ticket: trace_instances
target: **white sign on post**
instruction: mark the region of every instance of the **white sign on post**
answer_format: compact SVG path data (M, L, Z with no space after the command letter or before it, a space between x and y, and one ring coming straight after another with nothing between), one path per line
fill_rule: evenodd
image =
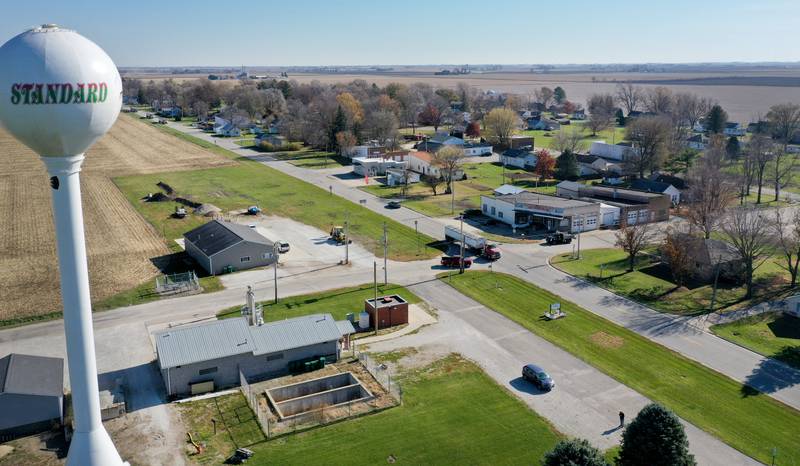
M550 309L551 313L554 312L556 312L560 310L560 303L553 303L550 305Z

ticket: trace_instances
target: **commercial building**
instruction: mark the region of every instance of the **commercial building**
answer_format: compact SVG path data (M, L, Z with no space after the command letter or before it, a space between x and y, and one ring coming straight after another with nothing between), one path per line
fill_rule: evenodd
M591 185L585 185L577 182L563 181L556 186L556 196L572 199L599 202L619 208L619 226L664 221L669 219L669 209L672 203L672 198L669 194L654 193L620 188L611 186Z
M357 157L352 159L353 165L353 172L358 175L363 176L370 176L370 177L386 175L389 169L401 169L407 164L405 162L387 158L373 158Z
M340 351L340 340L355 331L348 321L335 321L330 314L316 314L249 326L246 317L240 317L169 329L154 334L159 367L169 396L183 396L240 385L240 372L247 378L265 379L286 374L291 366L299 362L324 357L327 363L338 360Z
M524 228L531 228L537 230L577 232L597 229L600 216L600 204L596 203L558 197L524 191L524 192L489 196L481 195L481 202L483 214L503 223L510 225L513 230Z
M41 432L63 423L63 399L64 359L12 353L0 359L0 441Z
M379 329L400 325L408 323L408 302L398 295L391 295L387 296L378 297L377 316ZM370 315L370 322L374 323L376 318L375 299L366 299L364 309Z
M271 264L277 259L274 255L273 243L255 230L247 226L225 221L213 220L184 234L185 251L200 264L209 274L214 275Z

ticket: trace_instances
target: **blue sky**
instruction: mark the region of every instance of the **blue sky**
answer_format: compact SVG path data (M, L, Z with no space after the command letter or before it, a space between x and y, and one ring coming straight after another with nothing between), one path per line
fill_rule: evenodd
M187 1L147 0L119 1L78 0L29 0L5 3L0 20L0 43L34 25L51 21L74 29L100 44L120 66L259 65L315 65L533 63L602 63L760 61L798 61L800 0L583 0L559 1L522 0L395 1L373 0L292 0L288 1L202 0Z

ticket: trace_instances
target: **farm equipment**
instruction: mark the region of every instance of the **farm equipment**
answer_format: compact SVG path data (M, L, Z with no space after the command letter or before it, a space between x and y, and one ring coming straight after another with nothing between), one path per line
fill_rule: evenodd
M340 245L347 243L345 242L351 243L352 241L347 238L345 232L344 227L340 226L333 226L330 232L330 238Z
M463 258L459 256L443 256L441 259L441 265L445 267L452 268L460 268L461 264L462 260L465 268L470 268L472 264L472 260L468 258Z
M262 210L257 206L249 206L246 212L249 215L258 215Z
M488 243L486 239L476 235L465 233L462 235L459 229L453 226L445 226L445 238L449 240L460 242L463 240L464 247L473 251L477 251L480 256L490 260L496 260L500 258L501 254L496 245Z
M561 232L556 232L548 236L544 239L548 245L570 244L573 238L572 234Z
M175 212L173 213L173 217L178 219L182 219L186 217L187 213L186 209L183 207L176 206L175 208Z

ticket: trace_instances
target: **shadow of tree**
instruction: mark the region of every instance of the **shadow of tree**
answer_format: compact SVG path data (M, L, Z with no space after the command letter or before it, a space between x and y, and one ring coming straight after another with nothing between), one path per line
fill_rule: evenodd
M746 379L741 389L742 397L754 396L764 393L773 393L785 388L797 385L800 381L800 370L793 368L783 361L791 360L796 361L800 353L796 347L786 346L779 351L762 360L759 364Z

